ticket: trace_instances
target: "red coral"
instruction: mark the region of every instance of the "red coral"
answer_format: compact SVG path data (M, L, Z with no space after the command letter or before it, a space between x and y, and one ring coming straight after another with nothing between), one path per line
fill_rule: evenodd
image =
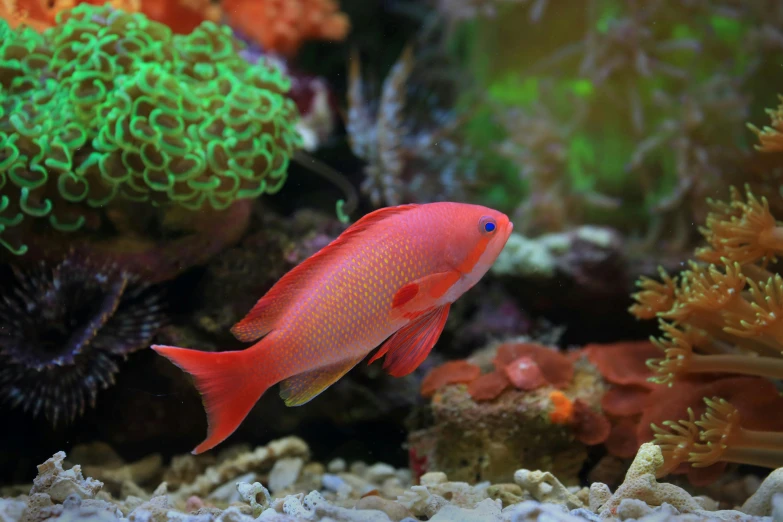
M421 476L427 472L428 464L428 459L427 455L419 455L414 447L409 447L408 454L409 468L411 471L415 482L417 482Z
M650 390L642 386L615 386L608 390L602 398L601 403L602 410L608 414L616 416L631 416L640 414L644 411Z
M654 440L652 424L660 426L667 420L689 418L689 407L697 418L707 408L701 398L713 396L721 397L736 407L743 419L743 427L754 430L783 431L783 417L768 414L772 411L783 411L783 401L772 382L764 378L718 374L692 374L678 377L674 387L655 385L646 381L652 372L644 365L647 359L660 355L647 343L623 343L614 345L592 345L585 348L588 358L614 386L602 397L602 410L612 418L611 431L604 443L609 453L620 458L631 458L642 443ZM725 470L725 463L720 462L711 466L695 468L668 456L666 473L687 474L689 482L697 486L710 484Z
M635 455L640 445L637 435L638 422L633 418L622 418L613 422L610 433L605 443L608 453L619 458L630 458Z
M692 409L697 418L707 409L703 401L703 397L720 397L731 403L739 412L743 420L742 425L745 429L771 431L783 431L783 416L769 413L783 411L783 400L773 382L765 378L743 376L705 377L679 380L674 387L659 386L649 395L648 404L641 418L638 431L640 441L648 441L653 439L652 423L660 426L666 420L688 418L688 408Z
M656 385L647 380L652 376L652 372L646 365L646 360L660 357L660 350L648 341L637 341L635 342L624 342L609 344L591 344L584 347L584 352L592 364L596 366L605 379L613 384L624 385L634 385L646 388L651 390L656 388Z
M510 364L523 357L527 357L535 362L544 378L552 385L558 388L566 388L573 378L573 365L569 358L561 353L542 345L533 343L505 343L498 348L498 353L493 361L497 371L503 371Z
M573 403L573 410L571 420L575 438L586 445L596 445L605 442L609 436L611 431L611 425L608 419L602 414L591 409L587 403L581 399L576 399Z
M431 397L436 391L449 384L468 383L475 380L481 375L481 371L478 366L462 360L448 362L431 370L425 377L422 382L420 390L421 395L425 397Z
M546 378L544 376L539 367L533 359L527 356L523 356L509 363L504 369L506 376L517 389L529 391L539 388L547 384Z
M217 23L220 19L220 8L209 0L141 0L140 10L151 19L167 25L173 32L181 34L189 34L206 19ZM105 0L82 0L88 3L103 4Z
M495 371L490 373L482 375L468 385L468 391L471 397L476 401L486 401L494 399L501 395L511 384L503 371Z

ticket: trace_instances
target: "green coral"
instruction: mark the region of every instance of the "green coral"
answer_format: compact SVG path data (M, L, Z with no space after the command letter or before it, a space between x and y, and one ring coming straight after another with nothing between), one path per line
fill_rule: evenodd
M26 248L3 239L3 232L36 218L45 218L58 231L74 231L83 227L88 216L119 198L158 206L177 205L194 211L206 205L224 210L235 201L278 191L285 181L289 158L301 142L295 127L297 112L294 102L285 95L291 84L281 71L264 63L250 64L238 55L243 46L227 28L206 21L188 35L175 35L165 25L106 6L81 5L59 14L56 25L41 34L24 27L12 30L0 19L0 244L21 255Z

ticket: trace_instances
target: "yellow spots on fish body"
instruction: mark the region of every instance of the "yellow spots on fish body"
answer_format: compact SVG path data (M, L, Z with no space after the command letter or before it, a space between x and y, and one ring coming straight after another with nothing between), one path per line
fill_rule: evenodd
M428 247L424 239L403 234L394 234L375 241L354 245L325 272L322 280L315 280L286 320L291 327L288 335L292 346L298 347L292 355L293 364L306 368L311 361L339 360L347 352L371 351L386 335L392 333L394 326L389 323L392 297L404 285L433 271L438 261L426 255Z

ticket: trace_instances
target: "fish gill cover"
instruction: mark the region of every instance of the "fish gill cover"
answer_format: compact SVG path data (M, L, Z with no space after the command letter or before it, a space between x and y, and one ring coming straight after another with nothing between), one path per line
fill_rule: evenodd
M19 255L27 251L24 239L32 218L45 219L56 230L66 232L82 229L92 215L118 198L157 206L172 205L194 210L206 207L225 209L235 201L278 191L284 183L289 159L302 140L295 128L297 112L294 102L285 96L291 83L279 70L264 63L249 64L238 55L243 46L227 28L205 21L189 35L174 35L169 28L140 14L83 4L57 15L57 24L40 34L26 27L12 28L0 19L0 245Z

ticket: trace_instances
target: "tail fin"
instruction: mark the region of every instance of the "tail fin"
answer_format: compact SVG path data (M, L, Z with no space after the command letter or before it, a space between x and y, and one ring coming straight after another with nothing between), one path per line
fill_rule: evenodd
M153 345L152 349L164 356L180 368L194 377L196 386L201 394L208 420L208 431L207 438L193 450L192 454L199 454L218 445L235 431L264 392L276 382L272 377L265 379L264 374L269 373L270 365L262 363L259 359L265 351L252 347L242 351L220 352L208 352L168 346Z

